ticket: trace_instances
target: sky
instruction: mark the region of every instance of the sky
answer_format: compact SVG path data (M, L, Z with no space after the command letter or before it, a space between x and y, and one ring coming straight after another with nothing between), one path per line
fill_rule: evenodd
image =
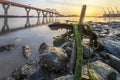
M86 4L87 5L87 9L86 14L88 16L99 16L103 14L104 13L103 9L105 9L105 11L109 11L106 9L109 8L111 10L117 11L116 10L115 6L116 7L119 9L120 9L119 3L120 5L120 0L9 0L7 1L11 1L27 5L31 4L31 6L32 6L44 9L47 8L55 9L62 14L69 15L73 14L78 15L80 14L81 10L83 4Z

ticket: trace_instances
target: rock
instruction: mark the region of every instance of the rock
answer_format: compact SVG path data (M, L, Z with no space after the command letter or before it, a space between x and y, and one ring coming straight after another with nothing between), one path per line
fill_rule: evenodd
M39 69L38 66L37 66L34 64L25 64L25 65L21 67L21 73L24 75L28 74L31 75L35 74L35 71L36 73Z
M99 60L91 63L90 62L90 67L92 68L90 68L93 73L91 74L93 74L96 79L97 77L97 80L107 80L108 76L109 78L111 74L113 71L116 75L116 80L120 80L120 74L118 72L108 65L104 63ZM85 65L83 68L83 75L86 75L87 77L87 69ZM112 80L112 79L111 78L111 80Z
M84 58L88 58L90 56L94 56L95 54L93 51L88 49L87 47L83 46L83 54L84 52L83 56Z
M113 55L108 53L106 53L107 57L105 62L111 66L119 72L120 72L120 59ZM117 64L117 65L116 66L116 64Z
M120 59L112 54L111 54L106 51L101 51L103 52L99 52L101 53L99 54L103 61L104 62L106 63L115 69L119 72L120 72L120 68L119 70L120 66ZM117 64L117 65L116 66L116 64Z
M108 75L107 80L116 80L117 78L117 74L114 72L112 72Z
M17 80L35 80L37 74L39 74L39 72L40 68L38 64L36 63L30 62L32 63L27 63L19 68L20 69L16 69L16 70L12 72L12 77L16 79Z
M90 63L91 62L93 62L94 61L102 59L101 58L97 53L93 52L92 48L89 52L89 49L87 47L83 46L83 61L85 64L88 63L88 59Z
M114 34L118 37L120 37L120 34Z
M59 71L65 71L67 69L68 70L69 69L68 66L69 58L65 50L61 49L63 48L49 46L46 44L44 43L40 45L39 51L41 55L40 56L40 61L39 59L40 63L41 66L50 70Z
M55 80L73 80L73 76L71 75L67 75L65 76L60 77L58 78L53 79Z
M72 53L73 45L74 40L72 39L70 39L70 40L61 45L60 48L64 49L67 53L69 57L70 57Z
M15 48L15 45L11 44L9 44L5 46L6 48L6 50L11 50Z
M119 41L113 39L108 37L109 38L102 38L98 40L101 45L104 46L105 49L110 53L119 58L120 58L120 45Z
M72 52L72 48L70 47L66 47L65 50L66 51L68 56L70 57Z
M31 51L30 46L26 45L24 46L23 47L23 53L26 58L28 58L32 55Z
M7 51L11 50L15 48L15 45L13 44L7 44L9 45L0 46L0 52Z
M2 52L6 50L5 46L1 46L0 48L0 52Z

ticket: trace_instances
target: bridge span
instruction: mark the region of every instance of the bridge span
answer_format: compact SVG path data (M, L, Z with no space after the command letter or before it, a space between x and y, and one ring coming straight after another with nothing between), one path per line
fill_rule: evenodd
M27 15L25 16L29 17L30 10L36 10L36 11L38 15L38 18L40 16L40 12L42 12L44 18L45 17L50 16L51 17L55 16L59 16L61 15L57 12L55 11L57 10L51 10L53 9L49 10L46 10L34 7L27 5L25 5L13 2L5 0L0 0L0 4L2 4L4 11L4 16L7 16L8 14L8 8L9 10L10 6L14 6L18 7L25 8Z
M4 22L7 22L8 18L7 20L8 16L8 11L10 7L10 6L21 7L19 8L24 8L26 12L26 19L27 17L26 25L24 26L29 27L30 27L30 21L29 20L30 16L29 13L30 15L30 10L35 10L37 12L38 24L39 24L40 13L42 13L42 15L43 19L48 17L53 18L54 17L61 16L61 14L59 14L55 9L45 8L47 9L42 9L30 6L31 5L25 5L13 2L5 0L0 0L0 5L1 3L4 10ZM4 27L8 28L7 27L9 26L5 23Z

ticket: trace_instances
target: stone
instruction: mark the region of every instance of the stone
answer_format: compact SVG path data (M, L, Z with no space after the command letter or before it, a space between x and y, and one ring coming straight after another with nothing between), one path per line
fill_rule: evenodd
M99 42L105 49L106 50L110 53L119 58L120 58L120 45L119 41L109 37L105 38L102 38L98 40Z
M106 61L105 62L111 66L119 72L120 72L120 59L113 55L109 53L106 53L107 57ZM116 64L117 64L117 65L116 66Z
M107 77L107 80L116 80L117 78L117 74L115 72L111 72Z
M63 76L53 79L56 80L73 80L73 75L65 75L67 76Z
M39 50L40 54L40 60L39 61L41 62L39 62L41 66L46 68L50 70L59 71L65 71L65 70L70 68L68 66L69 58L66 51L61 48L57 47L49 46L47 44L43 43L44 44L41 44L39 49L40 51Z
M23 53L26 58L32 57L30 56L32 55L30 46L26 45L24 46L23 47Z
M16 79L14 80L34 80L39 73L40 67L37 63L30 62L28 63L27 63L19 68L19 69L14 70L12 73L12 77ZM38 80L38 79L37 78L37 80Z
M15 48L15 45L13 44L7 44L9 45L0 46L0 52L7 51L9 51Z
M75 40L71 39L70 40L61 45L60 48L64 49L67 53L69 57L71 56L73 48L74 41Z
M92 72L95 78L97 78L97 80L107 80L108 76L113 72L114 72L116 76L116 80L120 80L120 73L119 73L114 69L108 65L99 60L91 63L90 64L90 69ZM89 75L87 73L87 66L85 66L87 65L83 66L83 75L87 75L85 76Z

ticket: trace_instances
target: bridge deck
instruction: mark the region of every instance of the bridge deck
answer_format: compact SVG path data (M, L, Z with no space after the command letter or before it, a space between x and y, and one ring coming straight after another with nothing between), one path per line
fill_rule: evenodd
M55 13L58 14L55 12L53 12L42 9L30 6L17 3L9 1L1 0L0 1L0 3L10 5L18 7L27 8L31 9L36 10L47 12Z

